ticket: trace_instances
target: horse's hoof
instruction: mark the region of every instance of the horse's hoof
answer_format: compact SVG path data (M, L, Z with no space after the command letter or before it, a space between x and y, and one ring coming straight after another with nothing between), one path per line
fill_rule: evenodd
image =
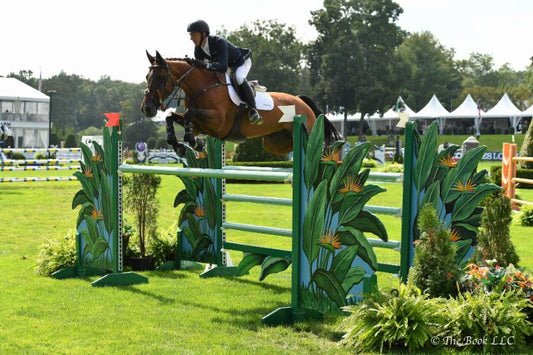
M186 148L183 144L179 144L178 142L178 144L173 146L173 149L179 157L185 157L186 153Z
M201 152L205 149L204 148L205 145L203 140L197 138L196 141L196 146L194 148L197 152Z

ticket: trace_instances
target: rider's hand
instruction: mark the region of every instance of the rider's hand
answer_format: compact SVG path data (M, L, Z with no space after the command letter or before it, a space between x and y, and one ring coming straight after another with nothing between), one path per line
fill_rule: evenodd
M206 67L206 64L203 62L199 60L195 59L192 61L192 65L198 68L202 69Z

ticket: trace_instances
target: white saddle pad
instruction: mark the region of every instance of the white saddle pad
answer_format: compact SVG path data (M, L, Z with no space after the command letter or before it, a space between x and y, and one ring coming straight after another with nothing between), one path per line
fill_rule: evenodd
M261 91L255 91L256 95L255 98L256 102L256 106L258 110L268 111L273 110L274 106L273 100L269 93ZM229 95L233 103L235 103L238 107L242 103L246 103L241 100L233 85L228 85L228 91ZM231 83L230 76L226 73L226 82Z

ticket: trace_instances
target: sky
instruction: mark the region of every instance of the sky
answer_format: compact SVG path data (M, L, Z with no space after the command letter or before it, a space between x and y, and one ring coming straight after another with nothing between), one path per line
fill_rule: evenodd
M78 1L56 0L9 0L2 2L0 26L1 39L0 74L4 76L22 70L32 70L35 77L49 78L63 71L68 74L76 74L95 81L106 75L115 80L139 83L144 81L148 68L145 49L154 54L156 49L165 57L176 57L193 56L193 45L186 31L187 24L200 18L209 22L212 32L222 28L232 32L243 25L251 25L256 20L274 20L294 27L298 38L304 42L309 42L316 38L317 33L308 23L312 11L322 8L323 0L274 0L264 1L220 0L187 1L181 0L155 0L151 1L127 0L104 0ZM399 27L410 32L430 31L448 49L453 48L456 53L455 59L468 59L470 53L475 52L492 55L496 69L507 62L514 70L523 70L528 66L533 55L533 47L529 41L533 28L533 0L395 0L405 10L398 22Z

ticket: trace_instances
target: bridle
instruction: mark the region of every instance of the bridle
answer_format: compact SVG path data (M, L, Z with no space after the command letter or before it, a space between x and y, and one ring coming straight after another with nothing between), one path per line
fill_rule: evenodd
M171 103L173 99L178 99L178 107L179 105L179 100L182 98L186 100L186 97L180 97L179 95L180 91L184 91L181 88L181 84L184 83L188 85L185 81L190 75L195 68L194 65L189 69L176 81L170 73L168 66L165 66L165 72L162 78L156 86L155 90L153 90L155 94L150 95L151 91L151 82L148 86L144 93L145 97L147 97L154 102L163 111L165 111L167 106ZM173 91L164 99L161 91L167 84L169 77L172 81L172 85ZM155 69L163 68L159 65L155 64L149 67L150 70L153 74ZM152 75L152 82L155 76L156 75ZM153 97L157 94L157 100Z
M178 100L178 106L181 99L189 102L189 106L194 106L200 97L213 88L220 86L225 86L232 85L229 83L222 83L218 73L214 73L217 79L216 83L203 89L193 97L189 98L185 95L179 97L180 91L186 92L180 87L184 84L188 86L192 90L191 86L186 81L196 67L193 63L187 71L176 80L174 78L171 74L167 64L165 67L155 64L148 67L153 74L155 69L166 68L162 78L156 86L155 90L153 90L157 96L157 101L154 97L154 94L150 95L151 91L151 83L149 83L148 88L144 91L144 95L154 102L163 111L165 111L167 106L175 99ZM160 91L165 87L169 78L172 80L173 91L164 99ZM152 75L152 80L157 76Z

